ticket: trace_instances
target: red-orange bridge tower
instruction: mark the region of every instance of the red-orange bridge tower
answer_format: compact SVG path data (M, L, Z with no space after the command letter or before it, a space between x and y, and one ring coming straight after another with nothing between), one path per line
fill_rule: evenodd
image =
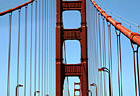
M87 44L87 34L86 11L86 0L71 1L67 1L57 0L57 20L56 25L57 23L56 32L56 96L63 96L63 86L65 77L70 76L78 76L80 80L81 90L82 96L86 96L89 94L87 93L88 87L88 61ZM66 40L78 40L80 41L81 49L81 63L79 64L63 64L62 50L63 42ZM77 29L65 29L63 28L62 15L63 11L67 11L65 10L76 10L80 11L81 15L81 27Z

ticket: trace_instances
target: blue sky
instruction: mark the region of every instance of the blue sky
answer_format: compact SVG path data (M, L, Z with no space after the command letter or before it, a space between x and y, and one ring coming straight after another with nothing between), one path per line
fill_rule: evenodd
M55 96L55 24L56 16L55 18L56 7L55 0L52 0L48 2L52 5L54 6L48 6L49 10L49 19L48 23L49 39L49 48L48 46L49 52L48 60L47 62L49 63L48 68L49 66L48 71L50 74L48 79L46 84L50 88L47 88L46 93L50 93L50 96ZM98 4L98 1L108 9L115 13L116 13L123 17L140 25L140 13L137 11L140 10L140 5L139 7L140 1L138 0L96 0ZM130 43L130 41L123 35L121 35L122 47L122 54L123 76L123 86L124 96L134 96L134 85L133 64L132 49ZM9 30L8 23L9 25L8 15L5 15L0 17L0 29L1 27L0 36L0 46L1 44L0 51L0 62L1 60L0 66L1 70L0 73L0 77L2 77L2 79L0 79L0 93L2 93L2 96L6 96L6 88L7 75L8 43ZM11 96L15 95L16 79L16 75L17 53L17 49L18 23L18 13L17 11L13 13L12 24L12 37L11 68L11 75L10 92ZM80 45L79 41L74 40L76 41L67 41L65 42L66 46L66 55L67 63L71 64L80 63ZM116 42L116 37L113 26L112 28L112 41L113 63L113 73L112 71L113 90L114 96L118 96L117 73L117 65ZM80 12L76 11L68 11L63 13L63 16L64 28L79 28L80 26ZM24 72L24 23L25 15L24 17L25 11L24 7L21 12L22 15L21 20L22 21L21 26L21 41L20 62L20 84L24 84L23 78ZM94 55L90 54L93 50L93 45L89 44L89 61L91 68L89 68L89 71L94 72L94 74L90 73L90 74L94 76L89 78L89 83L93 83L94 82L98 84L99 86L99 82L97 82L99 74L95 68L92 69L93 66L97 67L97 66L92 59ZM28 0L1 0L0 7L0 11L15 7L15 6L27 1ZM30 32L31 28L29 27L31 22L29 21L31 20L30 15L30 5L28 8L28 31L27 56L27 81L29 81L29 70L30 54L29 55L30 49ZM87 8L89 8L87 11L87 17L88 27L94 26L94 25L95 24L90 21L94 20L94 13L95 11L90 1L89 0L90 6L87 2ZM73 96L74 86L73 88L74 82L79 82L79 79L75 77L69 77L69 87L71 95L72 96ZM124 23L122 23L123 25L134 32L138 32L138 31L132 28L131 28ZM28 96L29 92L29 82L27 84L27 96ZM23 88L21 88L20 91L20 96L23 96ZM34 45L34 31L35 27L33 27L33 47ZM64 94L67 94L66 90L67 86L67 85L64 85L65 90ZM138 27L130 23L125 20L122 21L124 21L131 25L135 26L136 28ZM33 49L33 65L34 63L34 49L35 51L34 46ZM91 88L92 92L93 90L93 96L95 93L95 88ZM94 39L90 36L89 38L91 43ZM93 31L94 33L94 29L88 29L88 31ZM34 21L35 18L33 18L33 26L35 26ZM68 82L65 79L65 84ZM53 12L53 16L52 17L51 12ZM106 79L108 77L107 73L106 75ZM34 87L34 79L33 81L33 87ZM40 55L42 56L42 50ZM89 24L94 24L90 26L89 25ZM32 89L32 95L33 93L33 88ZM42 64L42 61L39 62ZM42 27L42 23L41 21L41 25ZM45 30L45 26L44 28L43 30ZM38 52L37 50L37 54L38 56ZM118 21L120 20L115 19ZM104 7L103 10L105 10ZM50 21L53 20L52 22ZM106 31L107 33L107 28ZM42 42L41 45L42 47ZM38 63L38 58L37 61ZM34 72L33 75L34 77ZM38 83L38 78L37 81ZM42 28L41 31L42 32ZM42 33L41 34L42 37Z

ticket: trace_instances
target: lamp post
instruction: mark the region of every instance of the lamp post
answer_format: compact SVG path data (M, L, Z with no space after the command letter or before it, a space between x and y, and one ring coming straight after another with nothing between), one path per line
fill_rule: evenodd
M34 96L36 96L36 93L40 93L40 91L35 91L34 94Z
M104 71L108 73L109 75L109 96L111 96L111 81L110 74L110 70L108 68L104 67L98 69L99 72Z
M92 96L92 91L90 90L86 91L89 93L90 91L91 95Z
M24 86L20 84L16 86L16 96L18 96L18 89L19 87L23 87Z
M97 89L97 85L95 83L91 83L93 84L90 84L90 86L95 86L96 88L96 96L98 96L97 93L98 95L97 91L98 93Z

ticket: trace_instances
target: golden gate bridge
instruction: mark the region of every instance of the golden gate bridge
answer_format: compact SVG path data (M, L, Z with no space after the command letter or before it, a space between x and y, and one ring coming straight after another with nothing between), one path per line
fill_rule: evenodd
M64 0L31 0L12 8L5 11L0 12L0 17L1 29L4 32L1 36L2 40L0 42L2 42L1 51L3 51L0 58L4 57L1 63L1 72L0 77L3 78L0 84L2 89L1 96L14 96L12 95L21 96L70 96L71 94L70 90L74 90L72 96L118 96L116 95L123 96L124 94L124 90L123 77L123 65L127 66L128 65L122 60L129 61L123 54L123 47L125 46L122 42L121 38L127 37L127 41L131 47L131 53L133 68L132 66L133 73L132 77L128 77L126 78L135 82L131 90L134 90L134 96L140 96L139 63L139 51L138 53L140 42L139 29L139 25L122 17L121 18L120 22L116 21L117 17L113 16L111 11L106 8L101 4L97 1L91 0L76 0L72 1ZM71 40L75 41L74 40L78 41L80 48L80 63L69 64L67 61L67 51L66 42ZM80 27L76 28L65 28L64 21L64 11L76 11L80 12L81 19ZM73 89L70 89L72 85L70 85L69 77L77 77L79 80L79 82L73 82ZM137 27L132 26L128 23L125 22L121 19L124 19L131 23L135 24ZM70 51L73 55L75 54L71 52L75 49L71 45L71 51ZM126 28L123 24L124 23L130 27L130 29ZM117 76L114 76L113 71L114 69L117 73L116 74ZM132 28L138 31L136 32L131 31L131 27ZM111 14L107 14L108 10ZM114 85L114 81L118 82ZM116 65L115 69L112 67ZM115 79L112 77L116 77L116 80Z

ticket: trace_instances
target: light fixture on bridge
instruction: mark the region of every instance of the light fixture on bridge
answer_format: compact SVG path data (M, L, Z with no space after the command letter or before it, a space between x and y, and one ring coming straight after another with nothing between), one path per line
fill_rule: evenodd
M40 93L40 91L35 91L34 94L34 96L36 96L36 93Z
M19 87L23 87L24 86L20 84L16 86L16 96L18 96L18 89Z
M109 96L111 96L111 81L110 74L110 70L108 68L104 67L98 69L99 72L104 71L108 73L109 73Z
M95 83L91 83L90 86L95 86L96 88L96 96L98 96L97 93L98 95L97 91L98 93L97 89L97 85Z

